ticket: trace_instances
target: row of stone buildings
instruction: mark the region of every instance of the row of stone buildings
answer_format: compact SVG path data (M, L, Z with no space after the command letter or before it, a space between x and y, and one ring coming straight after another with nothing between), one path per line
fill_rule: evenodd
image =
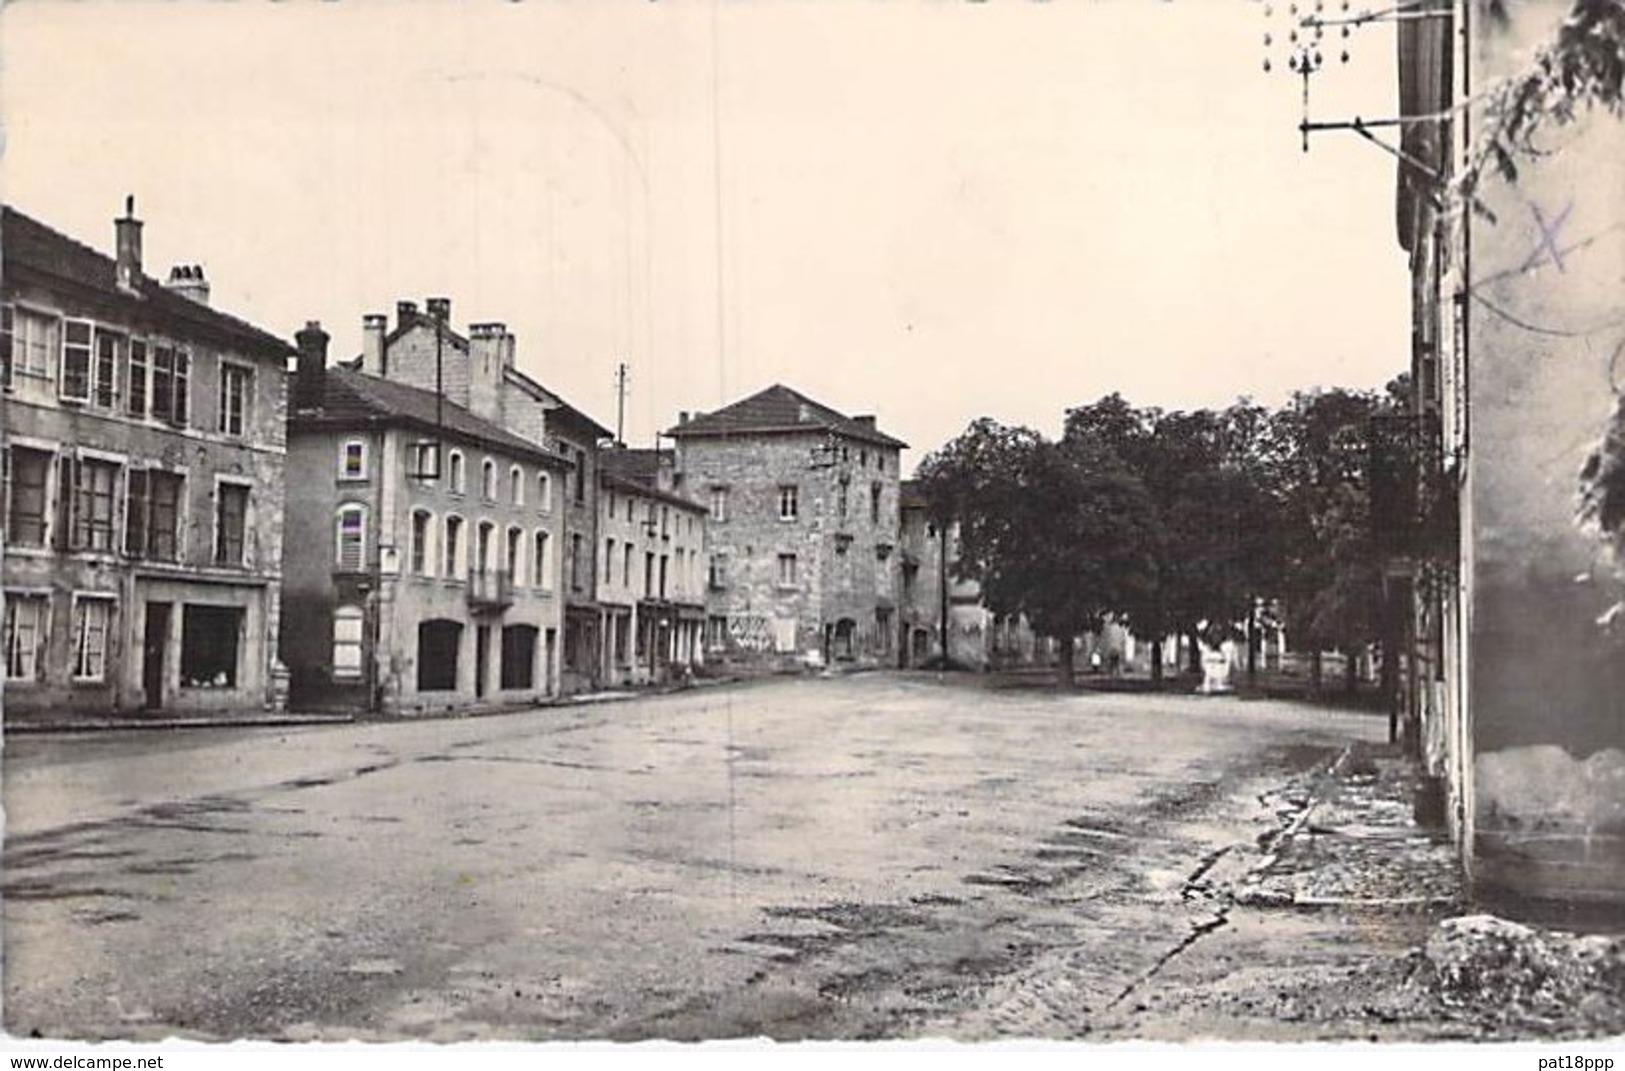
M942 569L946 544L900 479L903 444L867 416L848 416L779 385L714 412L682 415L664 449L634 450L517 366L515 336L495 321L454 328L449 301L399 302L394 317L365 315L361 354L334 361L326 331L312 321L289 343L214 308L202 268L178 265L162 284L143 272L142 227L131 202L115 225L115 254L109 257L8 206L0 225L3 248L4 699L12 718L163 715L286 707L400 714L513 703L694 674L713 664L774 668L841 663L907 666L936 659L945 638L964 663L980 661L987 615Z

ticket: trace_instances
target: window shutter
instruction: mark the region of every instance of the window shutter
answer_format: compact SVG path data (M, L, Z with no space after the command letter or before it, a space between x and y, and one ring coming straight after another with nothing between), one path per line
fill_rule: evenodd
M13 360L12 356L14 329L14 310L11 305L0 306L0 388L8 390L13 387Z
M72 549L74 541L75 502L77 490L77 458L63 454L59 459L59 470L57 508L57 543L60 549Z
M189 379L190 363L190 356L187 350L176 348L174 356L173 391L173 404L171 412L171 423L177 427L185 427L188 423Z

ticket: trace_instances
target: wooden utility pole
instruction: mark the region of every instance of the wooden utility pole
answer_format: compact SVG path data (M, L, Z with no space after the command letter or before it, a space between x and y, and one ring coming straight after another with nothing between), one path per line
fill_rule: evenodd
M616 378L617 417L615 441L617 445L624 445L623 429L624 425L624 410L628 378L628 366L624 361L617 365Z

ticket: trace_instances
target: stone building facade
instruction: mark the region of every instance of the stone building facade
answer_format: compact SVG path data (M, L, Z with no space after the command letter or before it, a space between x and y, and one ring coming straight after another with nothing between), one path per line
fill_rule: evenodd
M930 515L927 502L910 480L901 486L899 550L900 614L899 665L905 667L942 666L945 636L949 667L976 670L1031 664L1047 651L1047 645L1032 633L1024 617L999 616L983 603L979 581L958 575L959 548L957 523L941 528Z
M1405 690L1425 762L1443 789L1444 808L1478 897L1514 912L1539 902L1625 899L1625 649L1605 621L1625 591L1625 580L1596 534L1575 523L1583 470L1618 406L1617 323L1625 261L1617 177L1625 166L1625 120L1605 110L1583 111L1568 125L1548 121L1539 134L1540 156L1521 158L1516 181L1486 172L1475 193L1491 216L1450 205L1451 186L1481 135L1486 112L1470 107L1459 121L1415 123L1405 129L1397 204L1398 237L1412 270L1414 412L1424 426L1416 491L1421 534L1446 535L1443 548L1424 538L1395 562L1394 577L1413 597ZM1562 0L1491 6L1476 0L1430 0L1425 17L1400 24L1400 102L1403 115L1447 115L1482 88L1522 74L1538 48L1554 40L1572 5ZM1434 513L1447 514L1453 525L1427 524Z
M287 343L209 306L209 285L200 268L182 265L162 285L142 271L142 225L131 203L115 225L115 256L106 256L8 206L0 223L3 258L0 430L4 437L4 687L7 718L64 720L107 713L162 716L191 712L256 711L279 703L274 644L280 613Z
M516 363L516 338L501 322L472 323L465 334L452 329L450 301L432 297L420 308L415 301L397 301L395 326L391 329L385 314L369 314L363 318L363 351L353 364L364 372L435 394L516 437L549 451L570 464L556 493L560 519L560 584L565 614L560 643L559 687L566 694L588 690L601 684L600 608L595 597L599 444L611 437L611 431L520 370Z
M602 612L602 680L612 684L650 684L685 678L699 671L704 662L703 634L709 561L706 556L706 508L670 491L669 467L663 468L658 452L614 447L600 453L599 530L601 571L596 585Z
M898 557L900 441L878 429L872 416L849 417L780 384L721 409L684 418L667 433L676 443L676 477L685 495L707 505L708 558L707 655L733 662L772 666L815 664L895 664L897 658L899 579Z
M560 571L564 518L562 495L573 466L556 452L513 435L453 400L358 369L326 366L327 335L313 322L298 334L299 362L289 423L288 547L285 562L287 622L280 640L295 703L304 708L341 708L390 716L532 702L560 694L564 599Z

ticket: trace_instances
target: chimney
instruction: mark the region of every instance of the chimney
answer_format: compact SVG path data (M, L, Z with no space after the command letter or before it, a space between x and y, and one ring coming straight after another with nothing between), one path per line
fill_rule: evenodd
M116 278L119 288L127 291L135 289L142 275L142 222L134 217L134 195L126 197L125 216L115 220L116 244Z
M679 426L687 424L690 420L690 411L680 411L678 415L678 422Z
M425 303L427 314L434 319L438 319L441 323L449 325L451 321L450 299L442 297L432 297L426 299Z
M294 409L307 410L320 408L325 394L325 371L327 360L327 349L330 336L321 328L320 321L309 321L295 336L298 352L294 390Z
M382 377L386 375L384 340L387 326L387 314L375 313L363 315L363 341L361 371L365 374Z
M500 390L505 358L511 361L512 336L507 332L505 324L498 322L483 322L469 325L469 385L468 408L476 415L496 423L502 423Z
M416 320L418 310L415 302L402 300L397 302L397 329L409 327Z
M862 414L860 415L854 415L851 419L856 423L867 428L872 429L876 428L876 414Z
M210 287L202 267L194 264L173 266L165 283L165 288L200 304L208 306L210 296Z

